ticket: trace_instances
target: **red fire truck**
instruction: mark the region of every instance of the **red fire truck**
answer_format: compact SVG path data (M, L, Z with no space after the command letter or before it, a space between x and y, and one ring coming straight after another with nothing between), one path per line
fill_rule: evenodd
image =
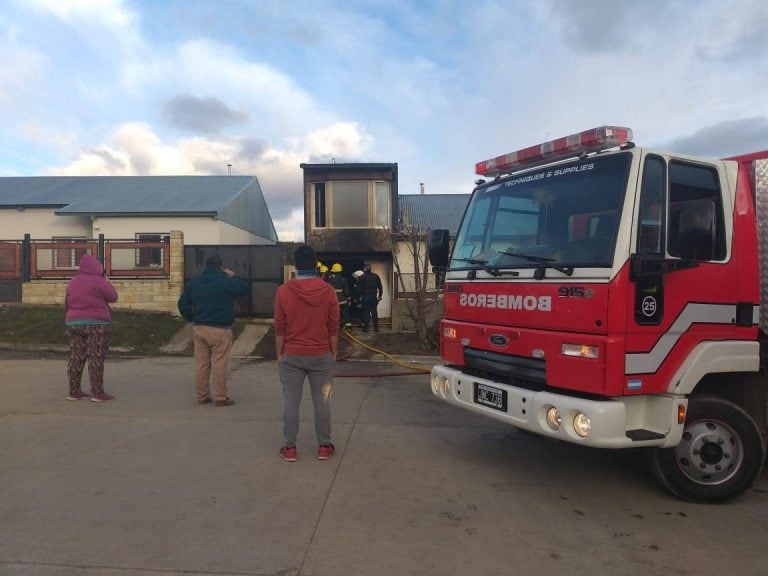
M676 496L692 501L715 502L730 499L749 489L760 475L766 456L768 386L763 360L768 321L768 221L768 150L718 161L636 147L629 128L605 126L513 152L475 165L479 179L451 249L447 230L432 230L428 241L431 265L445 271L444 316L440 328L441 363L431 371L432 393L452 404L550 438L598 448L646 448L653 475Z

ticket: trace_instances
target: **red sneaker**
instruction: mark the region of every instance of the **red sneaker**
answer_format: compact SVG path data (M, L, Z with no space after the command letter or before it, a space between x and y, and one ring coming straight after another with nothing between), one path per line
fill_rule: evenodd
M89 399L91 398L90 394L88 394L82 391L78 391L74 393L70 393L68 397L67 396L67 400L72 401L85 399Z
M96 393L91 396L91 401L94 402L104 402L109 401L114 399L114 397L110 395L103 392L99 393Z
M334 455L335 451L335 446L331 443L326 444L320 444L318 448L318 452L317 457L320 460L326 460L330 458Z
M285 446L280 449L280 454L283 460L287 462L295 462L297 459L297 450L295 446Z

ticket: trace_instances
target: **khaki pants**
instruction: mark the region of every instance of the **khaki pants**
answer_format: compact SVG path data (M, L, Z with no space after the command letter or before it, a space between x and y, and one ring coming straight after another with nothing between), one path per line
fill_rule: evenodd
M227 399L227 376L229 355L232 343L232 328L221 328L209 326L195 325L193 328L195 368L195 381L198 401L210 397L209 388L209 380L212 385L214 393L213 397L217 402Z

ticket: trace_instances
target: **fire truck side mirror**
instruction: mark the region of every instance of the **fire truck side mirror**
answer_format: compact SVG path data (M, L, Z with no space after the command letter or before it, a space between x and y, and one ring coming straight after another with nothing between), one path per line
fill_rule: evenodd
M444 229L436 229L429 232L427 243L429 260L431 265L437 269L444 269L448 266L449 248L449 231Z

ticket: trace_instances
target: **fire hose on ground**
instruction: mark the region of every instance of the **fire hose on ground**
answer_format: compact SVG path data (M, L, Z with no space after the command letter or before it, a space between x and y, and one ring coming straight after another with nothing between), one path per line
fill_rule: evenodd
M354 345L358 345L368 350L382 355L388 359L393 363L408 369L408 371L396 372L388 372L344 374L335 373L333 377L340 378L363 377L405 376L431 373L431 369L424 366L409 364L399 360L390 354L382 350L373 347L353 336L346 330L342 330L341 337L351 344L337 359L337 361L344 361L350 358L352 349Z

